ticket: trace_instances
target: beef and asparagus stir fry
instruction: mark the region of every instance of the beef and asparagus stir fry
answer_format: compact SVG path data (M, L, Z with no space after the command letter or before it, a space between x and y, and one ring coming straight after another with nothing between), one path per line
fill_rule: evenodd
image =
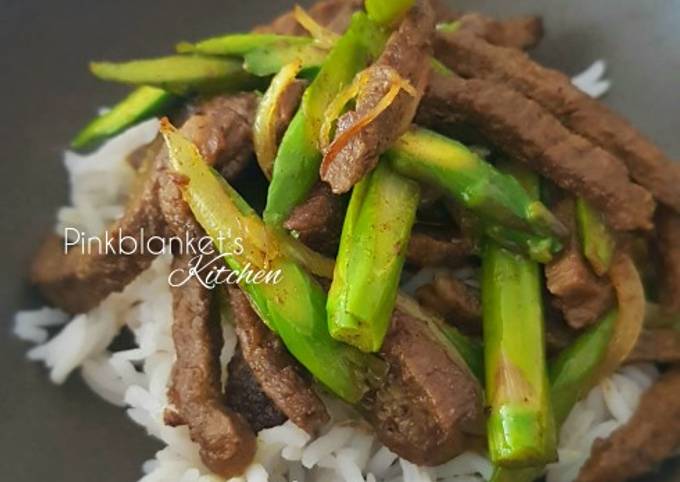
M673 365L680 362L680 168L623 119L573 86L567 77L533 62L523 50L541 41L541 19L531 17L500 21L480 15L456 13L428 0L323 0L308 11L299 8L249 32L178 44L176 54L162 58L90 65L97 78L134 85L131 95L83 129L73 142L74 149L87 149L148 117L163 117L158 138L128 158L138 175L123 216L109 229L114 236L138 236L141 228L162 240L210 236L214 253L224 264L216 274L239 273L252 266L280 273L275 282L210 287L198 277L173 290L173 337L177 355L168 392L167 425L187 425L206 466L223 477L240 475L255 457L257 431L289 421L315 435L331 420L321 391L346 402L371 425L381 442L400 456L419 465L441 465L466 450L483 450L495 465L492 481L523 482L539 479L546 465L556 460L558 431L576 402L625 363L656 362L665 373L645 395L631 422L597 444L577 480L617 482L649 471L680 448L680 377ZM63 254L61 240L53 236L38 253L31 277L50 301L70 313L83 313L125 287L152 263L154 255ZM229 367L220 367L221 323L233 323L239 341ZM263 211L247 204L248 190L268 192ZM435 272L408 294L401 289L425 269ZM194 260L177 249L174 265L187 268ZM215 264L195 271L206 277L217 270Z

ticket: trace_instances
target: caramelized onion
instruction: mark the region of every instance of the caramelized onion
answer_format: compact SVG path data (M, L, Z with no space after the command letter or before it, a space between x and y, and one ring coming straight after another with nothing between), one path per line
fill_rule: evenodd
M618 303L618 316L615 323L614 332L607 351L593 383L594 385L617 370L628 357L635 347L643 327L646 311L646 303L644 289L638 270L629 255L619 251L615 256L610 269L610 278L616 292Z
M254 148L258 164L267 179L271 180L273 164L277 151L277 119L280 109L280 103L286 91L295 80L302 67L302 61L298 59L293 62L284 66L278 74L273 78L269 87L260 102L256 115L253 127L253 136Z
M338 35L322 26L311 17L306 10L298 5L294 6L294 17L299 24L316 40L318 46L325 48L331 48L339 38Z
M355 78L352 83L345 87L341 91L331 102L328 106L324 114L324 119L320 129L319 140L319 148L323 151L327 148L331 141L331 133L333 125L342 114L347 104L357 96L362 86L366 83L367 78L361 71Z

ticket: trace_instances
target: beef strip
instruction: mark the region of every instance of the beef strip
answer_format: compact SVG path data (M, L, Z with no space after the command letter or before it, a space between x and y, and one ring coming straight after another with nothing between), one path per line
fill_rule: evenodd
M288 418L312 434L329 419L323 404L314 393L309 382L300 375L298 365L288 354L276 336L265 327L250 307L246 297L235 287L230 293L236 320L236 333L240 340L238 352L229 366L230 377L227 384L226 397L227 405L245 418L255 431L280 424ZM183 198L179 187L183 181L182 177L174 173L166 173L160 195L160 203L171 234L182 240L186 238L200 239L204 234ZM209 256L204 261L209 261L213 258ZM194 254L187 254L190 260ZM177 346L178 352L183 347Z
M657 218L657 238L659 254L662 262L661 271L662 277L661 306L664 312L668 314L680 314L680 216L668 209L661 209Z
M544 32L542 18L535 16L528 16L513 18L501 21L475 13L466 13L456 20L460 21L459 31L468 32L484 39L491 44L511 48L525 50L536 46L542 38Z
M643 396L635 413L629 422L606 439L596 441L589 459L580 471L577 482L619 482L632 479L654 469L656 465L675 454L680 444L680 380L680 370L676 369L664 374Z
M630 181L626 167L615 157L586 139L569 131L556 118L537 103L518 92L498 83L476 79L463 79L455 75L447 76L433 73L430 85L421 105L417 122L435 127L464 123L472 125L507 154L526 163L564 189L583 197L603 212L612 227L622 230L651 229L655 205L652 196L646 190Z
M230 292L231 305L235 317L236 331L244 358L264 393L269 397L283 414L299 427L311 434L315 434L330 419L325 406L313 389L310 380L305 377L299 364L289 355L278 336L268 329L253 310L246 296L237 287L231 287Z
M415 296L421 304L427 308L431 309L467 333L481 334L481 326L482 309L479 294L464 283L449 273L437 273L431 283L418 289Z
M368 396L364 402L365 416L373 425L380 440L393 451L411 462L421 465L436 465L449 460L464 450L466 435L479 433L483 424L482 396L480 386L458 355L438 339L426 322L399 311L394 312L389 332L381 350L381 355L390 365L389 373L381 388Z
M495 46L469 33L460 32L451 34L441 34L437 36L436 49L438 58L464 77L485 79L505 85L523 94L541 105L575 133L608 151L627 165L632 177L654 195L658 200L680 212L680 166L674 164L649 140L622 118L572 85L570 79L562 73L540 66L519 50Z
M309 196L307 200L294 209L284 225L289 230L293 230L299 233L299 239L314 250L333 256L337 251L343 224L345 209L345 203L342 197L335 195L325 183L318 183Z
M680 364L680 332L671 328L660 328L658 329L646 329L642 331L635 348L626 361L627 363L650 362L669 364Z
M296 113L300 104L302 97L307 86L307 82L300 79L295 79L284 89L279 102L275 129L277 142L281 141L292 119Z
M183 125L180 131L197 145L206 162L217 170L228 180L235 178L246 166L252 157L252 127L258 102L257 96L251 92L229 96L217 96L199 103L192 114Z
M417 0L396 31L391 35L381 56L365 73L368 79L366 85L360 90L356 103L356 109L342 116L337 123L336 141L359 120L375 108L392 87L395 73L412 85L418 93L414 96L402 89L390 105L374 120L351 137L347 143L336 147L335 140L326 151L320 169L321 179L330 184L334 193L345 193L378 163L378 158L410 125L429 77L430 58L432 53L431 41L435 25L435 16L428 0Z
M274 427L283 424L288 418L280 411L263 391L254 374L249 364L245 360L240 345L237 345L236 351L228 365L228 378L225 390L227 406L244 417L248 422L250 426L256 433L263 429Z
M468 240L455 238L447 239L442 239L426 233L418 232L413 232L410 239L407 251L406 258L408 263L420 267L432 266L439 267L443 265L455 268L459 267L469 259L473 252L473 246Z
M50 302L68 312L75 313L85 312L95 307L111 293L120 291L149 266L162 247L160 239L148 250L134 249L141 245L142 231L145 238L166 236L166 222L158 199L167 173L167 152L162 142L158 139L149 145L138 172L137 186L133 191L127 204L123 216L106 231L116 247L120 238L126 239L123 249L134 254L126 255L110 252L82 252L79 248L71 249L65 256L63 241L55 236L50 237L37 254L30 277ZM250 123L258 100L253 93L235 95L218 96L198 104L181 129L182 133L196 143L208 162L227 176L233 176L239 173L252 154L252 145Z
M96 306L111 293L121 291L142 272L149 267L155 256L149 252L137 248L141 242L142 228L146 238L164 234L164 221L156 201L159 187L158 178L158 163L152 159L142 168L137 184L127 204L124 215L107 230L113 246L116 252L120 240L126 240L121 244L124 250L132 254L124 255L95 246L89 251L78 246L71 247L65 255L64 239L55 235L49 236L36 255L31 270L31 281L38 286L42 294L54 305L70 313L79 313L88 311ZM149 246L156 252L162 248L161 242ZM157 143L149 148L161 147Z
M492 44L521 49L528 49L536 46L543 37L544 32L542 18L535 16L525 16L499 20L474 12L463 13L455 11L449 8L448 3L442 0L430 0L435 13L437 24L460 21L457 31L469 31L485 39Z
M574 199L568 198L559 202L555 209L555 213L562 223L570 229L571 236L564 249L549 263L545 267L545 273L549 292L554 296L553 303L562 313L569 326L576 329L581 329L596 323L615 302L614 290L609 282L596 276L582 253L576 234L575 207Z
M177 356L172 372L168 398L177 414L167 417L169 422L184 421L189 427L191 438L199 444L201 458L208 468L220 476L228 478L242 474L254 457L256 446L255 436L247 421L240 415L227 407L221 389L221 368L219 363L222 340L220 325L211 315L212 292L204 287L197 278L191 278L187 284L172 289L174 319L172 329ZM191 256L183 256L175 260L173 268L187 269Z
M349 25L352 14L363 6L363 0L321 0L308 9L308 13L321 25L336 33L343 33ZM291 10L281 15L269 24L256 27L253 31L257 33L273 33L281 35L308 35L308 32L298 24Z

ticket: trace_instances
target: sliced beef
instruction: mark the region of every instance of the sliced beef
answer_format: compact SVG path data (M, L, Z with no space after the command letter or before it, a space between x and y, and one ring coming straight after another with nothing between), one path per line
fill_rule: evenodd
M221 369L219 361L223 340L219 322L211 316L212 292L204 287L197 278L191 278L187 284L172 289L173 299L173 338L177 355L171 376L168 398L176 414L167 418L175 424L180 420L188 425L192 440L199 444L201 458L207 467L220 476L228 478L242 474L254 457L256 446L255 436L246 419L227 407L221 388ZM190 257L186 256L176 259L173 268L188 269Z
M278 336L268 329L253 310L246 296L238 288L232 287L230 291L231 305L235 316L236 330L243 356L264 393L268 396L283 414L299 427L311 434L315 434L329 419L325 406L312 388L310 380L306 377L298 363L289 355Z
M31 278L51 303L71 313L85 312L95 307L111 293L120 291L150 265L156 254L162 250L162 243L159 239L148 251L139 249L142 238L165 237L167 229L165 216L159 200L160 192L165 189L167 176L167 152L162 142L158 139L149 145L144 155L138 154L143 161L138 171L138 179L121 219L107 230L113 246L117 248L119 239L125 239L124 250L135 254L126 255L115 252L89 252L75 248L64 254L64 241L55 236L49 238L38 253L32 269ZM196 105L180 131L196 143L208 162L228 177L238 174L252 154L251 123L257 99L253 93L218 96ZM177 217L180 221L188 219L185 215Z
M276 131L277 141L280 142L291 121L298 109L303 94L307 86L307 82L300 79L296 79L282 92L280 103L278 107L278 112L276 124Z
M499 20L474 12L463 13L452 10L444 0L430 0L435 13L437 24L460 21L456 31L469 31L485 39L492 44L514 48L528 49L537 45L543 37L544 32L542 18L535 16L526 16Z
M96 306L111 293L121 291L142 272L149 267L155 256L147 250L143 251L139 247L143 228L146 239L164 234L164 221L157 202L159 186L159 162L152 158L142 169L139 175L138 184L127 204L123 217L108 229L108 234L113 250L101 249L95 245L91 251L78 246L70 248L66 255L64 241L60 236L53 235L48 238L37 253L31 270L31 280L52 304L70 313L79 313L88 311ZM132 255L117 254L120 239L126 240L121 244L124 250ZM156 252L162 249L162 243L153 243L152 250ZM155 149L161 145L152 144L150 148Z
M460 22L459 31L468 32L484 39L491 44L511 48L519 49L523 50L532 48L538 44L542 38L544 32L542 18L535 16L529 16L513 18L501 21L476 13L467 13L457 19Z
M649 140L622 118L597 101L591 98L572 85L570 79L562 73L540 66L519 50L495 46L470 33L460 32L451 34L440 34L437 39L436 51L438 58L464 77L484 79L506 85L538 103L551 113L573 132L608 151L626 165L635 181L642 185L660 201L680 212L680 166L673 163Z
M314 250L333 256L337 251L342 230L345 210L345 203L342 197L332 193L329 186L324 183L318 183L309 196L307 200L294 209L284 225L286 229L296 231L299 235L299 239Z
M545 272L547 283L547 288L554 297L553 301L555 306L562 312L565 320L572 328L581 329L596 323L615 302L614 290L609 282L596 276L587 261L583 256L576 236L575 215L575 208L573 199L565 199L559 203L555 210L557 216L563 224L569 228L572 234L570 239L562 252L546 265Z
M680 215L667 209L661 209L657 218L657 222L658 250L662 261L661 272L662 285L661 304L663 311L668 314L680 314Z
M363 0L321 0L308 9L308 13L320 24L328 29L337 33L343 33L348 26L353 13L361 8L363 4ZM296 21L292 11L283 14L267 25L263 25L255 28L253 32L260 33L273 33L283 35L307 35L308 33Z
M436 465L449 460L464 450L466 435L479 433L483 424L483 415L481 387L457 353L451 351L432 330L429 323L397 310L393 316L391 326L380 353L390 366L389 373L381 388L367 397L364 404L365 416L373 425L382 443L401 456L417 465Z
M240 345L238 345L235 353L228 365L228 378L225 390L227 406L244 417L248 422L250 426L256 433L263 429L274 427L283 424L287 419L286 415L281 412L264 392L261 387L248 363L244 359Z
M651 362L667 364L680 364L680 332L674 329L668 328L660 328L658 329L646 329L642 331L635 348L626 361L628 363L647 362Z
M468 260L473 252L473 246L468 240L455 238L445 239L421 232L414 232L411 236L408 247L406 257L408 263L420 267L433 266L438 267L443 265L455 268L460 266Z
M258 100L256 95L251 92L230 96L217 96L199 103L194 111L181 128L182 133L196 144L207 163L215 168L227 179L232 179L238 175L252 158L252 127Z
M421 304L427 308L431 309L467 333L481 334L481 322L482 312L481 301L478 293L451 274L442 272L436 274L432 283L419 288L416 293L416 297Z
M378 158L410 125L429 77L430 59L432 52L431 42L435 25L435 16L428 0L417 0L396 31L391 35L381 56L365 73L368 79L366 84L360 91L356 101L356 109L344 115L338 120L336 137L325 152L320 171L322 180L330 184L334 193L345 193L378 163ZM355 123L375 108L393 86L395 73L415 88L417 94L409 93L402 89L392 103L372 122L347 138L345 133L353 128Z
M674 455L680 445L680 371L676 369L666 373L643 395L639 406L630 421L623 427L614 432L608 439L596 441L590 457L580 472L576 482L620 482L633 479L655 468L657 464Z
M524 162L564 189L585 198L604 213L610 225L619 230L651 229L655 204L649 192L629 180L627 167L608 152L564 127L557 118L547 111L539 104L514 90L496 82L476 79L463 79L455 75L447 76L433 74L430 85L421 105L417 121L425 125L437 127L463 123L472 125L507 154Z

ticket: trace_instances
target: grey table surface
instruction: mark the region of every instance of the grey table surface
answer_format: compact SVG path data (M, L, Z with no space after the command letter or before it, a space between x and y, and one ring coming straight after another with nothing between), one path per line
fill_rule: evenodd
M49 384L45 368L23 359L28 347L11 336L13 314L18 309L38 306L40 302L24 277L33 252L53 222L56 208L67 200L66 178L60 154L73 134L102 105L111 104L125 89L95 81L86 71L89 59L123 59L163 54L179 39L192 39L232 31L244 31L293 5L293 0L198 0L191 2L176 0L0 0L0 92L3 118L0 124L0 233L3 275L0 281L0 455L0 480L18 482L46 480L61 481L131 481L139 479L141 462L151 457L159 446L128 420L120 409L107 405L86 389L76 374L63 387ZM534 53L540 61L571 74L580 71L596 59L607 59L613 87L605 102L629 118L674 158L680 158L680 0L460 0L454 4L459 9L474 9L501 16L534 12L544 16L548 36ZM680 470L670 465L649 480L680 481Z

